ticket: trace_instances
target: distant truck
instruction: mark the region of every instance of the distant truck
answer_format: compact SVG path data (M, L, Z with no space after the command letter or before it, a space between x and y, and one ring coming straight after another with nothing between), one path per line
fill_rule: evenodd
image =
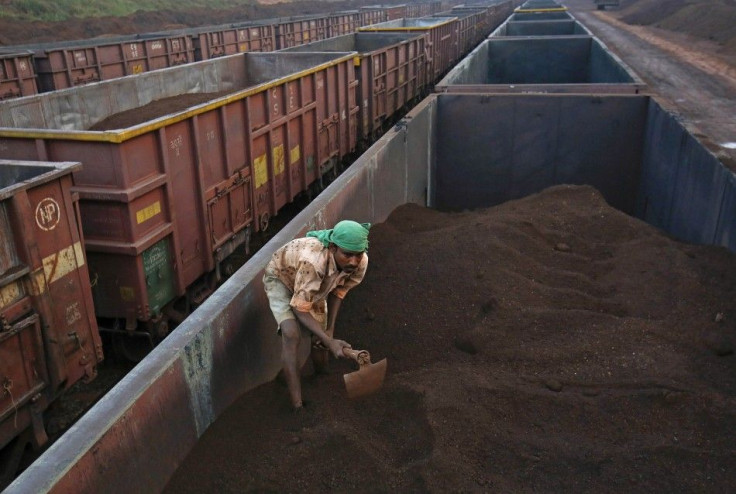
M620 4L619 0L594 0L598 10L605 10L607 6L608 7L617 8L621 5Z

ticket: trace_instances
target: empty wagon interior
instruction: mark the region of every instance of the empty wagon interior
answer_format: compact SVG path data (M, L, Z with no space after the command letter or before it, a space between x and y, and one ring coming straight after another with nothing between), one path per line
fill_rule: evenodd
M572 19L565 20L540 20L517 22L506 22L493 33L491 37L500 36L548 36L571 35L590 35L590 32L580 23Z
M590 36L562 36L558 37L500 38L489 38L452 70L438 85L443 86L470 84L570 84L593 83L635 83L634 77L601 44L598 40Z

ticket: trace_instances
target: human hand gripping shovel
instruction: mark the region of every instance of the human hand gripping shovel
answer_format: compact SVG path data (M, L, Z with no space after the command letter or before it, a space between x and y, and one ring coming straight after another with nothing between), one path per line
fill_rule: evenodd
M385 358L377 363L371 363L369 351L363 350L356 350L345 347L343 350L343 355L354 360L359 366L359 370L349 373L343 375L349 399L350 398L356 398L376 392L382 385L385 377L387 366L387 361Z

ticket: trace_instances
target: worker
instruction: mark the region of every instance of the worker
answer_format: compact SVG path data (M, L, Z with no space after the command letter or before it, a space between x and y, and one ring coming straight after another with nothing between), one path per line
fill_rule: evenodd
M346 220L337 223L333 229L312 231L307 232L306 237L292 240L276 251L265 269L263 281L271 310L277 322L277 332L281 335L283 373L294 410L303 410L300 378L297 362L297 351L303 329L312 339L311 357L317 372L325 372L329 358L328 350L336 358L343 358L343 347L352 348L347 342L334 338L335 322L343 299L348 291L360 283L365 275L368 263L367 249L370 224Z

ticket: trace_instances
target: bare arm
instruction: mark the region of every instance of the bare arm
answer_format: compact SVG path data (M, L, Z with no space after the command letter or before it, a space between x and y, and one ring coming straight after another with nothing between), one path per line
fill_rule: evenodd
M327 301L327 332L331 335L335 335L334 331L337 316L343 300L332 293L329 293Z
M351 345L344 341L332 338L322 329L322 325L308 312L303 312L293 308L293 312L301 324L307 328L312 333L317 336L322 343L331 351L336 358L344 357L342 350L344 347L351 348Z

